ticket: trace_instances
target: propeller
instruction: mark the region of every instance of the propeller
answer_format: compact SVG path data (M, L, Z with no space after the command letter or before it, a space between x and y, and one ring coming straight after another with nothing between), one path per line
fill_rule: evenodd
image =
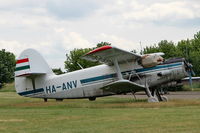
M186 68L186 70L189 76L189 82L192 89L193 87L192 80L192 76L195 76L195 74L192 68L193 66L193 65L185 61L184 61Z

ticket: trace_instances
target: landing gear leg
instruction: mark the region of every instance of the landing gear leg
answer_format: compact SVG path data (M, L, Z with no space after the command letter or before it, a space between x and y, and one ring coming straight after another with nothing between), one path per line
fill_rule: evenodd
M158 89L155 90L155 95L156 95L159 101L167 102L168 100L168 98L166 96L162 95L161 96Z
M148 97L148 102L158 102L160 101L156 98L158 97L154 97L149 89L148 85L147 84L145 88L147 89L145 90ZM152 90L152 92L153 92L153 91Z
M163 102L167 102L168 100L169 99L165 96L161 96Z
M134 97L134 100L138 100L137 99L135 95L135 92L133 91L131 92Z
M44 98L44 102L47 102L47 98Z

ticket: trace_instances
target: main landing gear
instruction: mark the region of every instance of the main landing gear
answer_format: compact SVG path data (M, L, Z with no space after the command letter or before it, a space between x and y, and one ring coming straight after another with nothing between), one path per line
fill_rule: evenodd
M152 90L152 92L153 96L158 98L159 101L166 102L168 101L168 98L166 96L162 95L160 95L160 93L158 89L156 89Z
M159 89L152 89L152 90L151 92L148 86L149 85L146 85L146 90L145 90L148 97L148 102L157 102L161 101L166 102L168 101L168 98L165 96L161 96L158 90Z

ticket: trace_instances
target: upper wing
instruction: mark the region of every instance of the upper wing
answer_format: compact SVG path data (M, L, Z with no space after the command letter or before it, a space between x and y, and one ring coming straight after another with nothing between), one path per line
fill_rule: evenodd
M117 81L110 83L100 89L104 89L102 90L107 91L112 92L116 94L125 92L129 92L139 90L144 89L146 88L142 85L136 84L138 83L131 82L128 80L124 80L121 73L118 63L120 63L128 61L136 61L142 58L140 55L135 54L131 52L126 51L112 46L103 46L92 51L83 56L82 58L85 59L92 61L99 61L110 65L113 64L114 64L118 79Z
M162 52L158 52L156 53L144 54L144 56L147 55L160 55L161 56L166 55Z
M95 49L92 51L83 56L82 58L87 60L94 61L98 61L108 64L112 64L114 59L117 59L118 63L122 63L123 62L132 60L135 61L141 58L141 56L133 53L131 52L126 51L112 46L107 46L109 45L105 46Z
M133 92L139 90L144 90L145 88L145 86L132 82L128 80L120 80L113 82L109 84L108 84L100 89L103 89L101 90L112 92L116 94L124 93L129 92Z

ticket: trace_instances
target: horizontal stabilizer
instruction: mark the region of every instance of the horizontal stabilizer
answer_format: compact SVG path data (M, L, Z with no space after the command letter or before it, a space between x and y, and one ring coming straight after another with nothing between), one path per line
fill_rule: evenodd
M145 89L145 86L137 84L137 83L132 82L128 80L120 80L113 82L107 85L102 88L101 89L105 91L112 92L116 94L118 94L128 92L132 92L138 90Z
M30 63L29 59L30 60L29 58L25 58L21 59L18 59L16 63L15 75L16 77L25 76L36 75L47 74L45 72L39 71L35 71L31 69Z

